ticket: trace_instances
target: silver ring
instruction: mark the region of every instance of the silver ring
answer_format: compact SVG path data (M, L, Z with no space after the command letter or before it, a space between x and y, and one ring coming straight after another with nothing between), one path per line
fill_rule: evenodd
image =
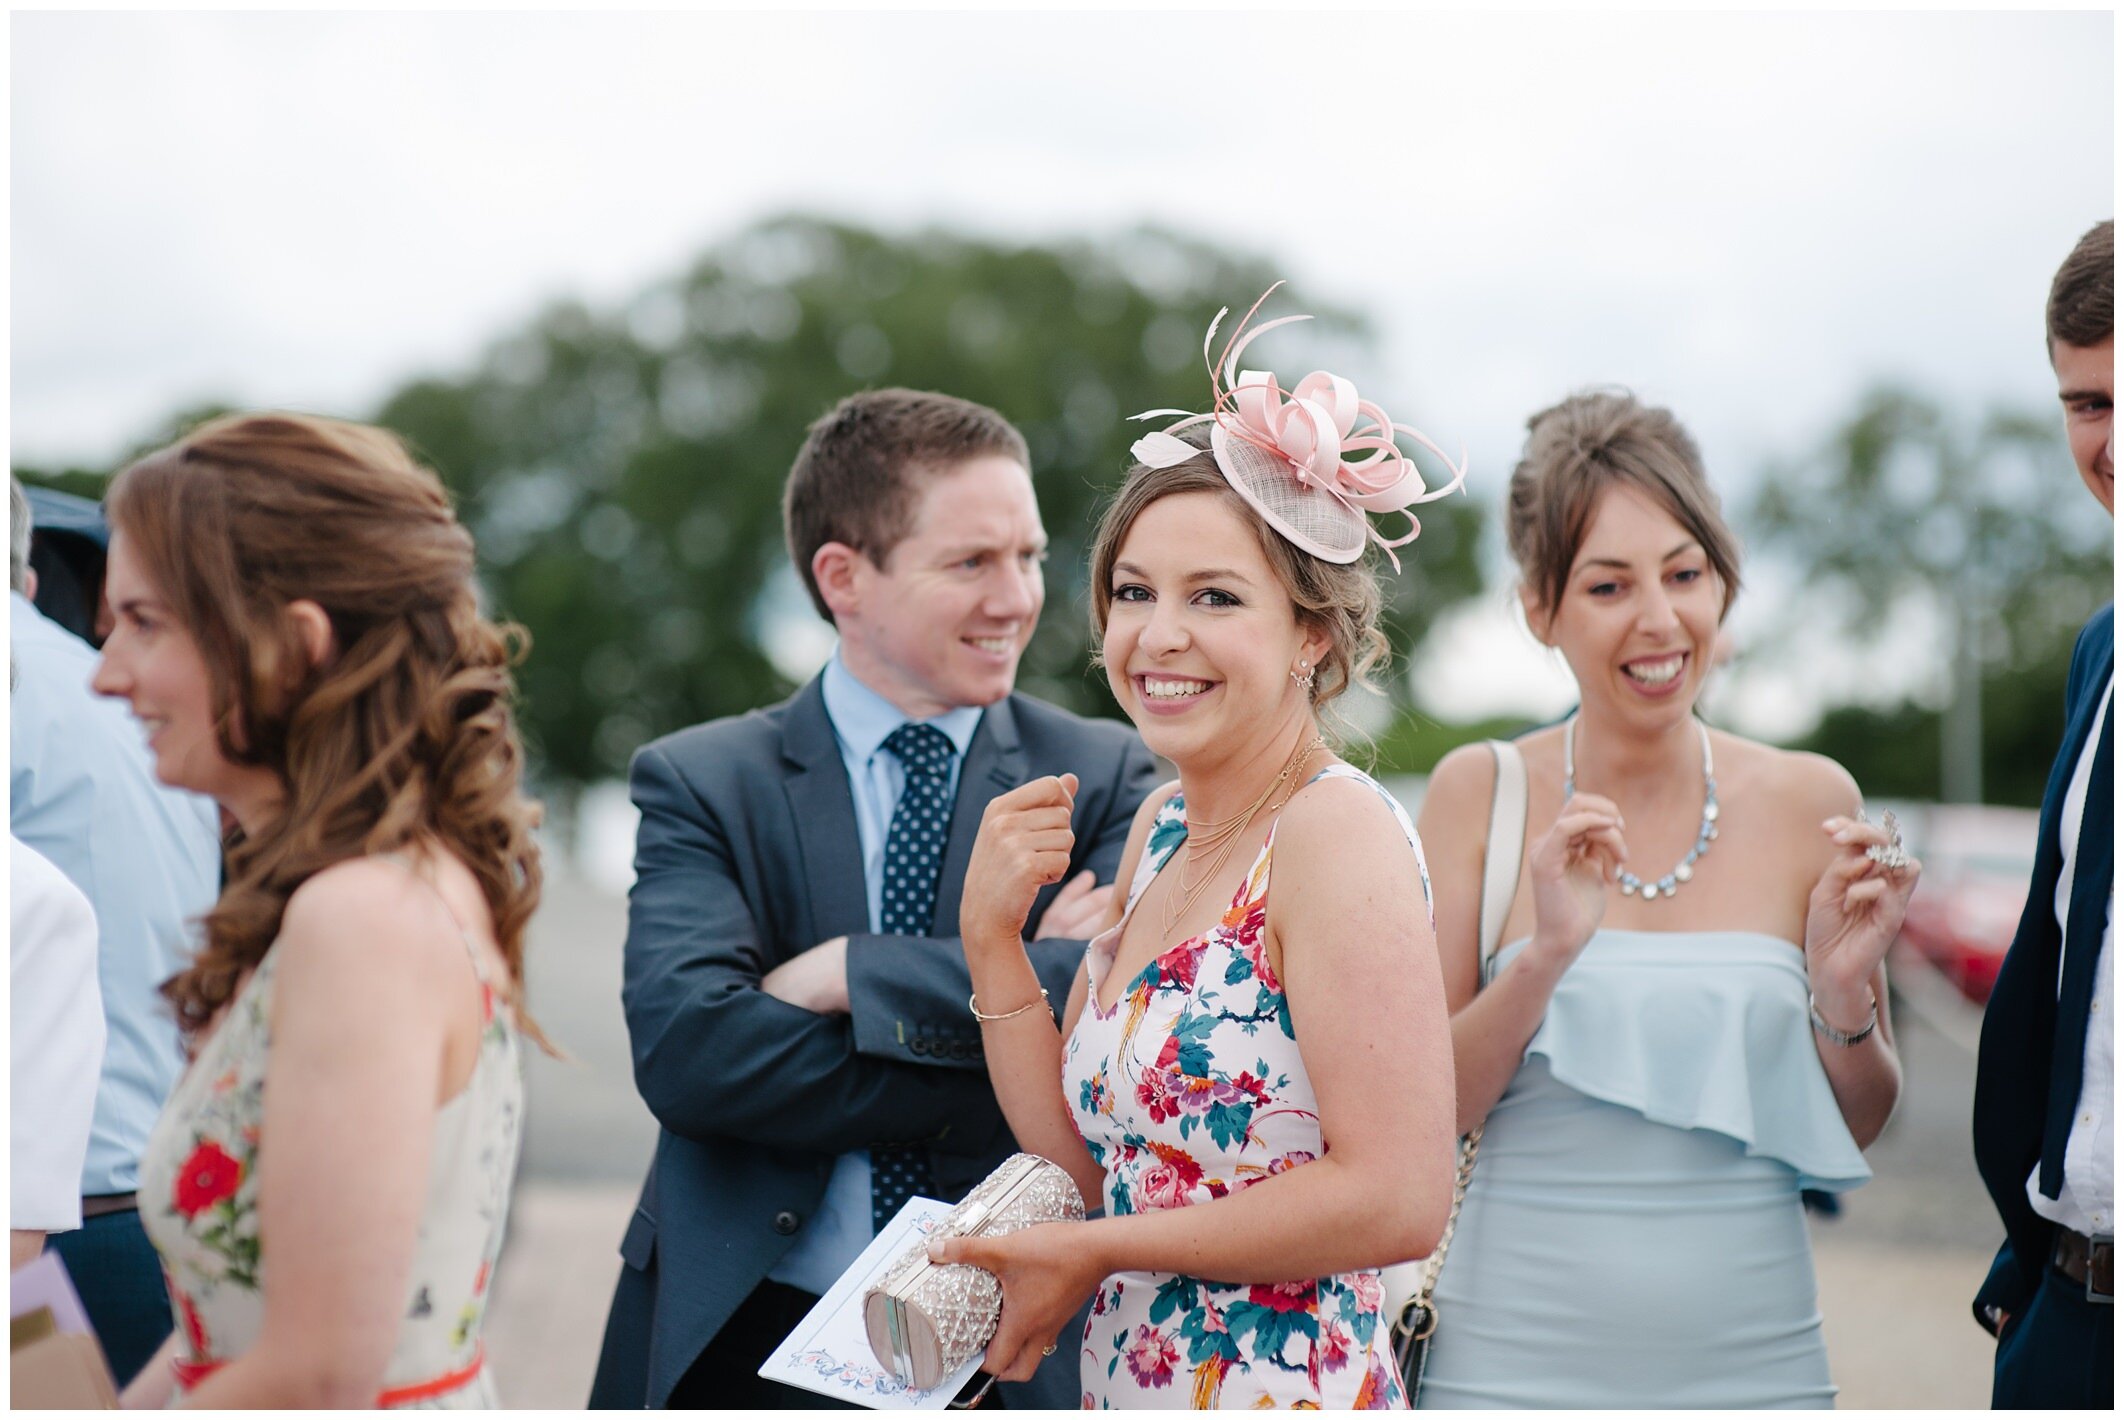
M1042 1352L1043 1358L1055 1356L1058 1348L1056 1344L1050 1343L1043 1347Z
M1910 855L1901 847L1893 845L1874 845L1866 850L1865 856L1887 871L1896 872L1907 869L1913 861Z
M1887 843L1870 845L1865 851L1865 857L1889 871L1899 871L1910 866L1912 859L1904 847L1899 823L1893 811L1888 811L1883 814L1882 828L1890 835ZM1861 822L1865 818L1862 811Z

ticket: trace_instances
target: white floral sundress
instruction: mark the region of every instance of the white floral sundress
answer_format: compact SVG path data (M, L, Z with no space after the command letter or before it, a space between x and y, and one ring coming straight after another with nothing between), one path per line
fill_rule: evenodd
M177 1364L181 1394L222 1363L246 1352L258 1336L265 1306L257 1192L275 952L270 948L159 1115L141 1160L138 1198L143 1227L161 1256L182 1345ZM500 1401L483 1358L482 1328L521 1143L524 1097L518 1036L474 954L485 1020L477 1061L466 1087L437 1111L427 1194L402 1321L377 1404L383 1408L495 1408Z
M1064 1053L1064 1089L1077 1129L1105 1175L1105 1206L1112 1216L1186 1206L1218 1198L1318 1158L1324 1149L1315 1099L1294 1035L1287 998L1264 952L1274 826L1216 928L1170 947L1129 982L1110 1014L1099 1009L1101 982L1112 967L1122 924L1090 943L1086 957L1091 992ZM1363 1270L1294 1283L1254 1285L1130 1271L1106 1278L1094 1300L1080 1351L1085 1408L1406 1408L1406 1399L1388 1342L1379 1272ZM1128 911L1185 838L1184 801L1177 792L1160 809L1129 894ZM1416 832L1398 802L1361 770L1337 762L1314 777L1356 777L1382 794L1409 839L1428 911L1431 889Z

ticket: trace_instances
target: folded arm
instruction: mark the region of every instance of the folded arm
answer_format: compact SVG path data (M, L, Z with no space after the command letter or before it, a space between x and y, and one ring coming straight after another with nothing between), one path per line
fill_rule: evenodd
M847 1000L858 1052L906 1061L909 1039L927 1036L972 1042L981 1039L966 1004L974 989L961 937L849 936L846 951ZM1099 783L1080 788L1072 821L1074 843L1063 883L1089 870L1100 884L1114 884L1136 811L1157 781L1155 761L1139 742L1132 740ZM1025 994L1029 997L1047 989L1051 1019L1058 1017L1077 975L1088 935L1037 935L1053 929L1052 917L1101 925L1106 907L1095 913L1068 910L1073 893L1050 885L1039 894L1028 920L1037 930L1024 949L1037 982ZM973 1050L936 1063L971 1071L984 1069L980 1051Z
M662 752L652 747L637 755L631 775L632 796L641 814L625 959L624 1005L632 1042L637 1088L660 1124L683 1137L733 1137L762 1145L837 1153L885 1142L910 1142L937 1137L966 1113L982 1108L987 1088L977 1073L939 1070L858 1053L848 1017L812 1012L771 997L759 988L776 955L740 882L726 826Z

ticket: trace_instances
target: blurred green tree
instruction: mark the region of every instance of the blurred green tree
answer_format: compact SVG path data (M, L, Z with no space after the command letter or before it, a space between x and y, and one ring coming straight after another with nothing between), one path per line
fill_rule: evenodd
M2039 807L2064 725L2064 700L2073 640L2063 637L2038 662L1987 672L1983 682L1982 761L1985 802L2029 808ZM1815 728L1788 747L1821 753L1857 771L1868 797L1930 799L1938 796L1941 764L1942 717L1938 710L1907 699L1885 708L1846 704L1829 709Z
M1114 713L1102 680L1088 670L1086 559L1097 510L1126 467L1139 409L1205 405L1202 333L1219 304L1244 309L1276 276L1268 264L1166 232L1140 229L1108 242L1010 246L933 231L901 238L802 216L765 221L712 248L687 272L608 312L563 303L495 343L469 374L413 380L387 399L377 419L405 435L450 483L477 538L494 609L528 627L535 647L521 673L527 729L548 779L576 784L620 773L641 742L686 724L759 706L788 693L827 638L788 566L778 511L782 482L807 425L848 392L887 384L943 390L997 407L1026 434L1052 550L1048 604L1018 681L1029 692L1086 713ZM1406 654L1441 611L1479 588L1477 501L1458 497L1425 507L1422 552L1393 583L1390 636ZM1372 333L1350 315L1285 291L1274 306L1319 316L1261 352L1289 382L1318 363L1349 372L1363 389Z
M477 540L491 609L528 627L535 648L519 672L527 740L549 791L617 774L646 739L699 720L745 711L785 695L830 641L787 563L778 507L785 472L809 423L848 392L890 384L943 390L997 407L1026 434L1052 550L1047 608L1020 672L1022 689L1084 713L1116 713L1088 658L1087 553L1098 511L1127 466L1139 409L1206 405L1202 334L1220 304L1242 310L1278 276L1269 263L1166 231L1140 228L1108 241L1014 246L932 231L899 237L803 216L760 222L710 249L689 270L608 311L564 301L493 342L468 372L416 378L389 395L373 418L405 435L450 485ZM1421 553L1388 579L1387 628L1397 654L1412 651L1439 614L1479 589L1480 501L1459 496L1424 507ZM1317 321L1282 332L1260 353L1288 382L1320 364L1350 375L1369 394L1373 332L1347 312L1286 289L1267 314L1312 311ZM17 468L21 477L98 498L112 470ZM118 466L228 409L221 404L183 409L138 443ZM1381 680L1403 709L1402 677ZM1383 402L1407 419L1408 400L1399 393Z
M94 500L100 501L110 479L117 471L143 455L165 446L206 421L232 411L232 406L211 402L188 406L158 423L148 435L133 442L110 468L43 468L15 465L11 471L26 484L40 485Z
M1869 391L1819 452L1770 469L1750 512L1758 543L1796 563L1803 575L1803 592L1782 602L1771 634L1781 639L1817 637L1829 630L1875 646L1891 611L1910 597L1929 600L1946 632L1945 710L1936 729L1917 737L1915 705L1884 713L1852 708L1833 714L1808 744L1869 767L1876 749L1902 765L1921 742L1936 751L1936 772L1922 787L1899 771L1894 792L1935 794L1949 803L1982 801L1989 760L2012 801L2027 801L2025 747L2056 736L2057 696L2020 691L2049 689L2082 621L2111 594L2111 523L2097 515L2074 473L2055 416L1996 409L1978 419L1957 416L1910 390L1886 386ZM2047 749L2033 758L2037 800L2049 756ZM1984 722L1987 691L1998 694L1996 729ZM1868 789L1888 790L1869 769Z

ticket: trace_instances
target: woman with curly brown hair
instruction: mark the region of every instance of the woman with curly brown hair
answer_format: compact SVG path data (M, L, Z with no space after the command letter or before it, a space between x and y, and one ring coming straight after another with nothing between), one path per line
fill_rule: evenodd
M513 633L480 615L471 542L438 479L379 429L271 413L220 419L128 468L111 485L108 596L116 621L93 686L131 704L165 783L213 796L231 822L223 888L195 962L165 985L194 1055L151 1137L141 1168L141 1216L168 1275L179 1332L126 1393L127 1404L206 1406L493 1406L497 1398L482 1364L481 1327L522 1131L520 1032L540 1039L521 1009L523 934L541 888L533 806L520 792L521 750L511 713Z

